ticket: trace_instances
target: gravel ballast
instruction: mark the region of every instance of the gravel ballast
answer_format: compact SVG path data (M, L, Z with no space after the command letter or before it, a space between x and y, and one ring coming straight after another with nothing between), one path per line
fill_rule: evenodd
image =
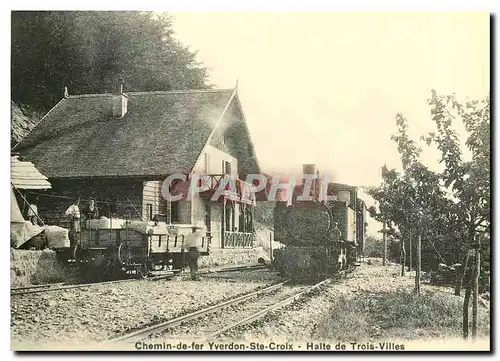
M173 342L183 341L189 343L193 341L197 342L218 332L226 327L230 326L251 316L257 312L265 309L299 293L307 288L306 286L292 285L284 285L278 289L268 293L263 294L235 305L229 306L217 311L182 324L181 326L169 329L153 338L152 342Z
M293 343L302 342L329 342L333 345L341 341L349 346L351 342L361 343L392 342L433 342L437 340L444 341L461 338L461 308L463 297L454 296L452 288L421 284L422 291L421 295L414 294L414 271L403 277L399 276L401 267L394 265L385 266L364 264L346 278L322 288L320 292L306 297L285 308L271 313L262 319L234 330L218 338L217 342L268 342L272 341ZM478 312L480 316L478 338L487 340L489 333L489 304L483 301Z
M280 280L276 273L265 269L214 274L203 277L199 282L188 280L186 276L178 277L171 280L142 280L106 285L95 284L90 287L15 296L11 297L11 326L12 348L57 348L72 345L96 344L105 340L148 325L159 323L202 308L264 287Z
M484 348L482 343L476 347L461 340L461 304L464 296L454 296L452 288L423 284L420 296L414 293L414 271L401 278L400 267L394 265L382 266L374 262L371 266L365 263L345 278L331 282L284 308L273 312L253 323L229 331L217 338L216 342L223 343L277 342L294 344L311 342L336 344L342 342L348 345L353 343L401 342L408 346L413 343L413 348L456 349L457 345L463 349ZM89 346L145 326L158 323L252 291L282 280L274 271L260 270L211 274L204 277L201 282L188 281L185 276L169 281L150 281L144 280L111 285L97 285L85 288L12 297L12 348L17 349L74 349L83 344L83 349L98 348ZM483 298L480 304L478 339L485 340L487 349L490 330L490 304ZM203 336L194 323L188 323L163 335L171 342L178 337ZM199 320L202 327L210 333L223 326L224 312ZM234 307L229 312L234 320L240 315ZM257 305L256 310L266 305ZM453 338L459 341L449 343Z

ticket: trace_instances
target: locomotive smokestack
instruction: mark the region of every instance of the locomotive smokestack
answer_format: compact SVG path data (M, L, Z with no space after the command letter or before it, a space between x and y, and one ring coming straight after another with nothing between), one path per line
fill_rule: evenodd
M124 88L123 89L123 84L121 84L118 93L113 94L112 99L112 109L113 117L116 118L123 118L127 112L127 108L128 98L123 92Z
M319 195L318 193L319 191L319 172L315 164L303 164L303 172L304 178L310 176L310 175L314 175L314 179L312 185L312 194L313 198L317 200Z
M303 173L304 175L308 174L312 174L316 175L317 173L317 168L315 164L303 164Z

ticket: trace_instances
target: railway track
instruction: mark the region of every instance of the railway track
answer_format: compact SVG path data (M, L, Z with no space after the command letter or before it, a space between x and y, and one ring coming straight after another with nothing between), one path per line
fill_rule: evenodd
M31 286L11 288L11 296L48 292L88 287L95 285L100 285L122 283L140 280L154 281L173 277L176 273L170 272L169 274L150 277L145 279L141 278L133 278L116 280L97 282L84 283L66 282ZM207 275L228 272L241 271L265 268L267 265L262 265L250 265L233 267L229 267L213 270L204 271L200 272L200 275Z
M247 325L266 316L271 312L284 307L294 302L303 296L324 285L332 281L331 279L327 279L312 286L306 287L302 286L302 289L296 292L296 293L277 302L267 302L264 309L257 308L256 311L250 314L246 317L244 317L222 328L215 330L206 336L201 338L201 342L208 342L214 340L218 337L241 326Z
M185 339L195 339L199 342L209 341L237 327L248 324L265 316L270 312L283 307L295 301L304 295L331 281L331 279L327 279L312 286L308 285L292 285L289 280L250 293L177 318L155 325L109 340L105 344L109 346L114 344L133 343L148 339L152 342L164 341L168 339L180 340Z
M109 284L122 283L136 281L143 278L132 278L130 279L126 279L107 281L98 282L82 283L71 284L65 283L60 283L44 285L22 288L11 289L11 296L30 294L35 293L39 293L72 289L88 287L96 285L102 285ZM148 278L145 280L157 280L172 277L172 275L164 275Z

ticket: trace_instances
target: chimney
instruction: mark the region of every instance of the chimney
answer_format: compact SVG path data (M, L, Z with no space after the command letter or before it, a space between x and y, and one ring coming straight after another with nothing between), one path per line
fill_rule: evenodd
M118 93L113 94L112 99L112 105L113 117L116 118L123 118L127 112L127 108L128 98L123 92L123 84L120 84L120 89Z

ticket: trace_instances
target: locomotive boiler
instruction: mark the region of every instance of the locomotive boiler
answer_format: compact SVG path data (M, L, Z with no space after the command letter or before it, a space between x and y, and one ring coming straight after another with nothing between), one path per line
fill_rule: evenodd
M327 277L348 269L356 264L358 255L362 254L365 234L365 217L366 213L364 203L357 195L357 187L336 183L325 183L321 186L318 172L310 165L304 165L304 174L315 174L316 178L312 187L312 200L300 201L298 196L303 194L304 186L295 186L291 199L287 201L277 201L274 210L274 238L284 246L273 251L273 260L275 268L284 276L295 279L306 279ZM325 194L329 196L327 200Z

